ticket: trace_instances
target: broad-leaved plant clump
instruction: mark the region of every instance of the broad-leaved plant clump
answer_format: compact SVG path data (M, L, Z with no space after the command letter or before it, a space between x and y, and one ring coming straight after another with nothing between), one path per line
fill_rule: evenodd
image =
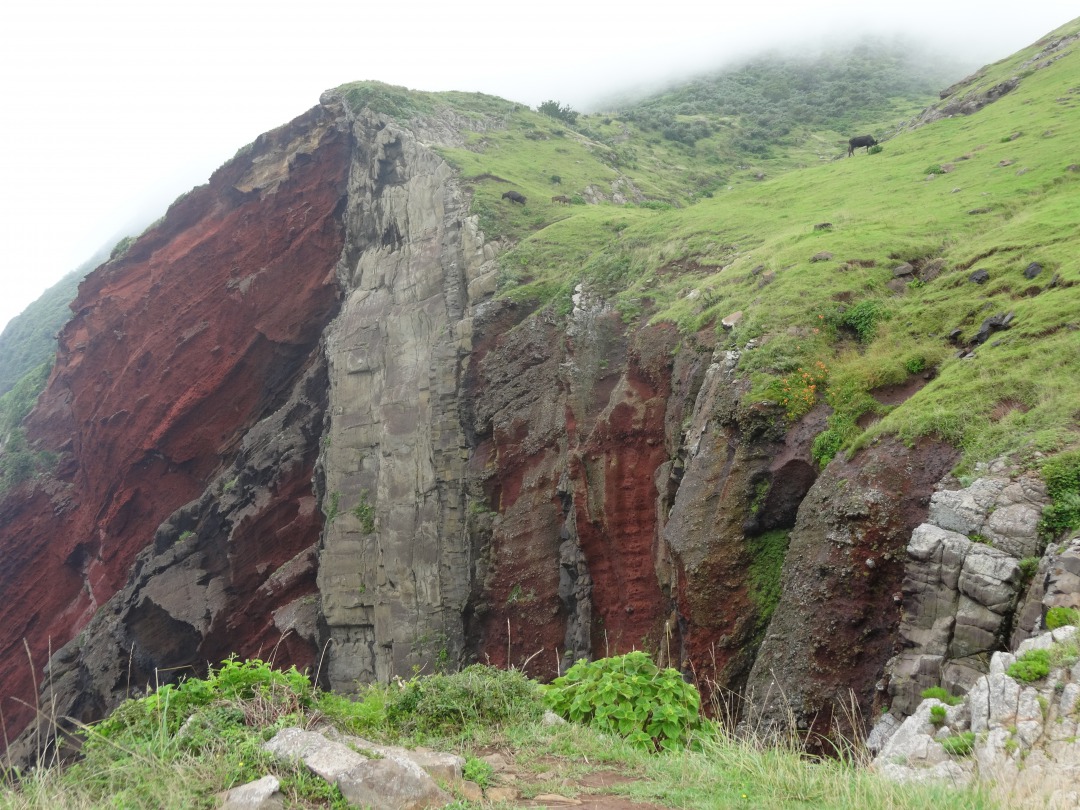
M624 737L635 746L649 750L676 750L687 746L690 733L700 727L700 695L694 686L685 682L679 672L670 668L660 670L645 652L635 652L590 662L581 660L545 688L545 698L550 708L564 718Z

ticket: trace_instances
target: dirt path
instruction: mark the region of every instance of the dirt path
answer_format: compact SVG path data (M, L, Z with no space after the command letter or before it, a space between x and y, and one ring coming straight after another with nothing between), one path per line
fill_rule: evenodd
M527 772L515 767L503 753L495 752L482 757L495 769L493 783L484 792L484 799L491 802L505 802L527 808L583 808L587 810L664 810L664 806L645 802L638 802L609 791L616 786L634 782L636 778L611 770L595 770L559 779L560 771L568 771L567 763L549 757L538 763L544 773L542 778L535 772ZM529 787L541 781L550 785L553 777L564 786L557 792L535 792ZM532 793L532 798L521 797Z

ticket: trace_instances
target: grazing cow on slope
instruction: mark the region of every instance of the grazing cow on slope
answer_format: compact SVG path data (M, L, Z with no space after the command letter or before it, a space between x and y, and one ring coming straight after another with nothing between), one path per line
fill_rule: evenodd
M524 205L527 199L525 196L516 191L511 190L506 192L502 195L502 199L508 199L514 202Z
M556 195L551 198L551 203L559 203L567 205L571 204L570 198L565 195Z
M852 156L855 149L859 147L866 147L868 153L870 147L878 144L878 142L871 135L852 137L849 141L848 157Z

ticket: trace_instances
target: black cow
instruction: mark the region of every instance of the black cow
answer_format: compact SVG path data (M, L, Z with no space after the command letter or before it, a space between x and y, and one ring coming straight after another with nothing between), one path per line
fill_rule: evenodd
M848 157L852 156L855 149L859 147L866 147L868 153L870 147L878 144L872 135L852 137L849 141Z
M524 205L526 202L527 198L519 192L511 190L506 192L502 195L502 199L508 199L514 202Z

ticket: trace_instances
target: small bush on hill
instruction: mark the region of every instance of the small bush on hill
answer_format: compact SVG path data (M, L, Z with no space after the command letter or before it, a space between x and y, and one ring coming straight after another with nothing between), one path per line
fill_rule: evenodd
M477 726L497 728L514 721L530 718L538 719L544 710L539 686L519 671L506 671L483 665L475 664L453 674L441 674L409 680L400 691L390 691L386 714L388 722L406 733L455 735Z
M963 698L951 695L942 687L929 687L921 692L921 697L925 699L936 699L951 706L957 705L963 702Z
M552 100L547 100L540 104L537 110L541 113L566 122L572 126L576 123L579 113L575 111L568 105L560 105L558 101Z
M1014 679L1026 682L1032 682L1048 676L1050 669L1050 652L1044 648L1029 651L1008 667L1007 674Z
M1076 609L1057 606L1050 608L1047 612L1045 625L1048 630L1052 630L1069 625L1080 625L1080 612Z
M888 313L884 306L881 302L869 299L860 302L847 310L841 315L839 325L855 332L859 340L864 343L870 342L875 335L878 323L888 318Z

